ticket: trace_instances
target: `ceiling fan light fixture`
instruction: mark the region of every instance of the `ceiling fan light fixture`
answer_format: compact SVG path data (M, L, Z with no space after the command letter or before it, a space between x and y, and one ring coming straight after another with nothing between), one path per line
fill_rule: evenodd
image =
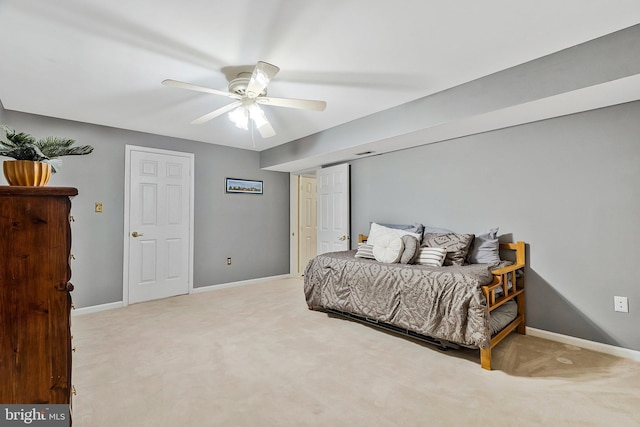
M248 128L249 113L244 106L241 106L228 113L229 118L239 129L247 130Z
M260 128L269 122L267 120L263 110L259 106L255 104L251 104L248 108L250 117L254 122L257 128Z
M231 121L240 129L248 130L250 118L263 139L276 136L275 131L267 119L263 110L257 104L306 110L323 111L326 107L326 101L287 98L267 97L267 86L280 70L277 66L262 61L258 61L252 72L239 72L237 77L229 82L228 92L169 79L162 81L163 85L224 96L234 99L235 101L212 111L192 121L191 124L203 124L226 113Z

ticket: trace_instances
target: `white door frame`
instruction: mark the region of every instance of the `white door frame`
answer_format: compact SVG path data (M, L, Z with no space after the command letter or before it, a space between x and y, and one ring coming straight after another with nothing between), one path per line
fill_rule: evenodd
M122 305L126 307L129 303L129 243L130 239L129 234L130 195L131 175L131 151L138 151L174 156L185 157L189 159L190 165L190 192L189 197L190 203L189 212L189 241L190 239L189 252L188 281L188 294L193 293L193 266L194 244L194 179L195 175L194 170L194 154L192 153L174 151L140 146L126 145L125 150L124 218L123 243L124 250L123 263L123 292Z
M290 173L290 275L297 278L299 275L298 269L299 257L299 244L298 240L299 226L299 179L300 173Z

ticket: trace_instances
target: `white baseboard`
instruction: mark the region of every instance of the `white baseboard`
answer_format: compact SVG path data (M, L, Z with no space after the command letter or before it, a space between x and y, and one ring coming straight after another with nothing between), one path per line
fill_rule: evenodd
M285 279L295 277L290 274L285 274L283 275L275 276L253 279L242 281L232 282L224 284L213 285L195 288L193 288L192 293L193 294L201 293L206 292L233 287L251 285L277 280Z
M98 305L80 308L71 311L72 316L76 316L88 314L102 311L114 309L123 307L123 301L118 301L120 302L116 302Z
M248 280L208 286L203 287L193 288L191 294L201 293L221 289L239 286L250 285L262 283L269 281L285 279L295 277L290 274L283 274L285 275L274 276ZM123 301L110 303L80 308L72 310L72 315L75 316L88 314L108 310L119 308L123 308Z
M547 331L529 327L526 327L526 334L532 336L575 346L594 351L608 354L620 357L631 359L635 361L640 361L640 351L633 350L583 339L569 336Z

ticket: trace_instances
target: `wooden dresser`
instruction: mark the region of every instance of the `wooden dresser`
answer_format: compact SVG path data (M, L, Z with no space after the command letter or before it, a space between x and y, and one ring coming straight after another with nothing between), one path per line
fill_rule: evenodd
M72 285L68 282L71 276L69 261L71 245L70 215L71 197L77 195L77 189L62 187L34 187L0 186L0 404L70 404L71 382L71 351L70 317Z

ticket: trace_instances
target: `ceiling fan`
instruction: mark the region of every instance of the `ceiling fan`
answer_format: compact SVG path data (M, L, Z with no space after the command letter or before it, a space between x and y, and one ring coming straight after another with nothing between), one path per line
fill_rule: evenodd
M246 72L239 73L237 77L229 82L228 92L223 91L169 79L162 81L163 85L219 95L235 99L232 103L206 114L192 121L191 124L202 124L228 112L230 120L242 129L248 129L249 118L254 122L256 127L263 138L273 137L276 133L258 104L281 107L322 111L326 108L326 101L267 97L267 86L279 71L279 67L262 61L258 61L252 73Z

